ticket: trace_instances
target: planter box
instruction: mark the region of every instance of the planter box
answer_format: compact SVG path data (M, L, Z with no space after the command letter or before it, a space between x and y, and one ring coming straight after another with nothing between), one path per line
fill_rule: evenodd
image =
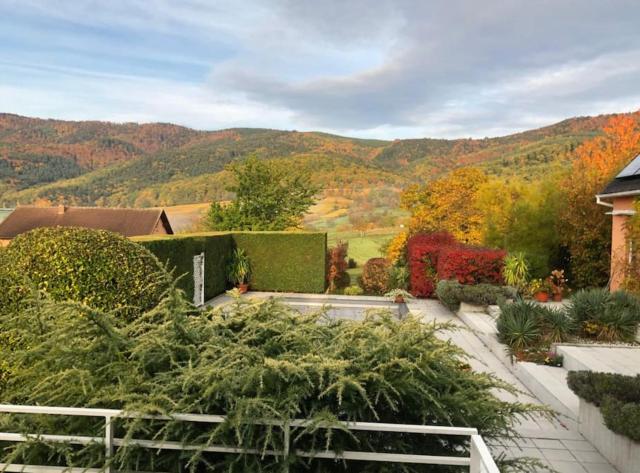
M602 416L598 407L580 398L579 411L579 430L596 448L610 463L618 469L620 473L638 473L638 465L640 465L640 443L632 441L631 439L613 432L606 427Z

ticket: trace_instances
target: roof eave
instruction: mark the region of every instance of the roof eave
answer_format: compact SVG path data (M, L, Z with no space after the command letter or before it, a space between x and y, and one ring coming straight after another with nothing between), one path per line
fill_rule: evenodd
M640 190L634 190L632 191L627 191L611 193L599 194L595 195L597 204L611 207L614 205L609 201L619 197L623 197L640 196Z

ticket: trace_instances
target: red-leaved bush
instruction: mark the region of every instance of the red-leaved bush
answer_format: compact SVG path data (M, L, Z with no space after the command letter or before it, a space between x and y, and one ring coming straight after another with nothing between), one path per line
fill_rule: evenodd
M408 262L410 273L410 290L413 295L417 297L429 297L434 293L437 280L437 271L439 255L442 248L457 245L455 238L449 232L435 232L437 233L413 235L407 242L407 248Z
M501 250L477 247L463 246L454 246L441 249L438 260L437 271L438 280L456 280L460 283L470 285L483 283L494 284L503 284L503 278L502 273L506 252Z
M429 297L433 295L438 281L444 279L448 280L452 279L464 284L477 284L481 283L502 284L502 271L506 251L478 247L464 246L456 241L452 235L446 232L435 232L437 233L415 235L408 240L407 247L408 261L410 273L410 292L417 297Z
M329 293L333 293L338 289L346 287L350 284L350 277L346 270L348 267L347 257L348 251L348 244L345 242L339 241L336 246L328 249L326 262L327 264L326 272L327 284L327 289Z

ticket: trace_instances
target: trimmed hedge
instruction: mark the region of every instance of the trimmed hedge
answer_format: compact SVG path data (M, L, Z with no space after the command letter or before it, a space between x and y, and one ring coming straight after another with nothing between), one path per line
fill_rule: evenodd
M466 285L454 280L442 280L437 283L436 294L439 300L452 310L457 310L462 302L480 305L496 305L508 299L514 299L517 294L512 288L488 284Z
M250 259L252 270L250 285L253 290L284 292L303 292L322 293L325 289L325 281L327 243L325 233L263 232L239 232L237 233L203 233L190 235L139 237L132 239L150 250L163 262L168 262L170 271L173 268L175 277L182 276L178 286L184 290L189 299L193 299L193 256L205 252L205 298L209 299L223 292L229 287L226 277L226 266L233 251L236 247L244 250Z
M640 374L634 377L610 373L602 373L586 371L569 372L567 380L568 384L575 394L586 401L599 407L607 427L614 432L640 443Z
M324 293L326 278L325 274L326 268L327 240L326 233L294 232L239 232L231 234L236 247L243 249L248 254L252 270L250 281L250 289L262 291Z
M75 301L103 311L116 310L126 319L131 319L155 306L172 282L156 257L152 253L118 234L101 230L70 227L43 227L18 235L7 248L4 257L16 275L24 275L35 288L45 291L55 301Z
M225 291L227 287L226 272L227 261L233 249L233 240L230 234L216 233L206 234L183 235L159 237L137 237L132 239L145 247L155 254L162 263L168 266L168 270L173 271L174 278L179 278L178 285L186 294L189 300L193 300L194 290L193 265L193 257L205 252L205 299L210 299Z

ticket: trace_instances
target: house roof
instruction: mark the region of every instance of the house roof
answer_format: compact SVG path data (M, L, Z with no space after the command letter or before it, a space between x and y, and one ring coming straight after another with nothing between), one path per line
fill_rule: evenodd
M640 155L638 155L610 182L607 185L599 195L597 196L601 198L610 198L617 194L626 195L633 195L640 194Z
M101 229L119 233L125 236L135 236L152 234L159 223L164 226L167 233L172 234L172 228L163 209L131 209L109 208L75 207L66 207L62 206L46 208L26 206L19 206L5 220L0 223L0 239L10 239L22 233L41 227L53 227L57 226Z
M14 209L4 208L0 208L0 222L2 222L13 210Z

